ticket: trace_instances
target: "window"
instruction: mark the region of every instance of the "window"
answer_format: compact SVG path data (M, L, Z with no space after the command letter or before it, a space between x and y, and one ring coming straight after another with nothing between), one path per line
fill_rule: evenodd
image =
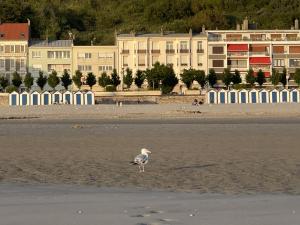
M284 59L274 59L273 62L274 67L284 67L285 66Z
M103 66L99 66L99 71L101 72L108 71L112 71L113 69L113 67L108 65L101 65Z
M20 48L22 53L26 52L25 51L25 46L23 45L19 46L22 48Z
M20 45L16 45L15 48L15 53L20 53Z
M26 69L25 63L25 59L21 59L21 64L20 62L21 66L20 65L21 69L22 70Z
M290 59L289 61L290 67L300 67L300 59Z
M70 57L70 51L64 51L63 54L65 59L69 59Z
M4 52L4 46L2 45L0 45L0 52Z
M202 41L198 41L197 44L197 48L198 50L202 50L203 49L202 46Z
M48 57L49 58L54 59L55 57L55 52L53 51L48 51L47 55Z
M167 41L166 44L166 49L169 50L173 50L173 42L169 41Z
M16 66L15 61L16 63L15 59L10 59L10 63L11 69L14 69Z
M84 71L84 66L82 65L78 65L78 70L80 71Z
M3 70L5 67L5 60L4 59L0 59L0 70Z
M171 55L167 55L166 60L166 64L169 65L173 65L174 64L173 60L173 56Z
M5 53L10 53L11 51L10 45L5 45Z
M138 58L138 66L145 66L146 62L145 63L146 60L144 55L140 55Z
M213 67L224 67L224 60L213 60Z
M200 56L198 56L197 61L198 66L203 66L202 59L202 57Z
M15 47L16 46L12 45L10 47L10 52L13 52L11 53L15 52Z
M42 70L42 65L37 64L33 64L32 67L32 71L36 73Z
M228 65L234 68L247 68L247 61L245 60L228 60Z
M32 58L41 58L41 52L39 51L32 51Z
M224 54L224 48L222 47L213 47L212 49L212 53L215 54Z
M5 59L5 69L6 71L10 71L10 61L11 63L10 59Z
M48 58L50 58L55 59L55 58L59 59L63 58L67 59L65 58L70 58L70 51L48 51Z
M92 66L90 65L86 65L85 67L85 71L92 71Z
M128 66L128 56L123 56L123 65L124 67Z
M20 59L16 59L16 71L20 71Z
M91 59L92 57L92 53L85 53L85 57L83 58L87 59Z
M98 55L99 59L112 59L114 54L112 53L99 53Z
M153 65L157 62L159 62L159 57L157 56L152 56L152 65Z
M155 50L159 50L159 42L152 42L152 49Z
M180 65L183 66L188 66L188 56L184 55L185 56L181 56L180 59Z
M183 50L187 50L188 48L188 42L186 41L181 41L180 44L180 49Z

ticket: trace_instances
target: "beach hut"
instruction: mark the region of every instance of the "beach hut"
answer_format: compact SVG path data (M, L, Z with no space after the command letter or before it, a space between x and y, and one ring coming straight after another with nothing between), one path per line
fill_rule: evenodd
M299 94L299 90L297 89L292 89L294 90L290 91L290 102L295 103L296 103L300 102Z
M46 91L42 93L41 96L41 105L51 105L52 103L52 97L50 92Z
M9 98L9 105L11 106L15 106L19 105L19 100L20 96L19 98L19 93L18 93L14 91L15 92L10 93Z
M22 92L20 95L20 105L23 106L29 105L30 100L30 96L28 92L24 91L26 92Z
M85 104L88 105L93 105L95 104L95 100L94 93L91 91L87 91L84 96Z
M219 91L218 94L218 103L221 104L226 104L227 102L227 97L228 95L226 90L223 89Z
M249 91L249 97L248 95L249 100L249 103L253 103L251 104L258 103L259 101L259 91L255 89L251 89L253 90Z
M249 102L248 95L248 91L245 89L241 90L240 90L238 94L239 98L239 103L244 104L248 103Z
M270 103L279 103L279 91L277 89L273 89L275 90L270 91Z
M280 101L281 103L285 103L290 102L290 97L289 99L290 95L290 92L286 89L284 89L280 91Z
M77 105L83 105L84 103L84 96L82 92L80 91L78 91L74 93L74 104Z
M267 90L263 89L259 92L259 102L262 103L269 103L269 92Z
M214 90L210 90L207 94L207 103L210 104L217 104L217 92Z
M238 103L238 91L236 90L230 90L228 93L228 103L235 104L233 103Z
M62 93L58 91L57 91L53 93L52 96L52 103L55 104L60 104L62 101Z
M63 93L63 103L66 104L73 104L73 96L72 92L68 91L67 91Z
M39 92L35 91L33 91L30 95L30 104L33 105L40 105L40 97L41 97Z

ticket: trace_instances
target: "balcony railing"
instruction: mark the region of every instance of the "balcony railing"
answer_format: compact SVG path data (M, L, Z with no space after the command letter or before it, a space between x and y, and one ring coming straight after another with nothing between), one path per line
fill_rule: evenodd
M138 64L138 66L145 66L145 64L141 63L142 64Z
M186 63L182 63L179 65L184 66L188 66L188 64Z
M271 54L268 52L249 52L250 57L251 56L258 55L268 56Z
M197 49L197 53L204 53L204 49Z
M229 52L226 54L230 57L236 57L240 56L243 57L247 57L248 56L248 52Z
M175 52L175 50L173 49L166 49L166 53L169 54L174 54Z
M180 49L180 53L189 53L191 51L188 49Z
M153 50L155 49L151 50L151 53L154 54L160 54L160 50L159 49Z
M131 52L129 50L125 50L123 49L121 53L124 54L129 54Z
M148 51L144 49L141 49L137 50L137 53L140 54L146 54L147 52Z

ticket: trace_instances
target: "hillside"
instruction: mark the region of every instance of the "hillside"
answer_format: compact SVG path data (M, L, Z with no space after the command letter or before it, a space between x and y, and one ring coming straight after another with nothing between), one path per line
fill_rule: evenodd
M32 35L33 38L44 38L47 36L51 39L68 38L68 32L71 31L76 35L75 43L80 44L89 44L91 39L95 38L96 44L113 44L114 40L114 30L116 29L120 32L129 32L133 30L137 32L158 32L163 25L165 30L170 30L178 32L186 32L191 28L196 32L200 31L203 23L210 29L216 29L235 28L237 22L241 23L242 19L247 15L252 22L256 22L259 28L290 28L295 18L300 18L300 0L50 0L8 0L0 1L0 18L2 22L26 22L26 18L31 19Z

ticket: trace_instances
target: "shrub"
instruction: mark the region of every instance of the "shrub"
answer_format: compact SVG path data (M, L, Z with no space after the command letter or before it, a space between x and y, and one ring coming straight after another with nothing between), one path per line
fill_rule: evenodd
M139 70L136 71L136 76L134 80L135 83L138 88L142 88L141 87L145 79L145 75L143 71Z
M257 74L256 80L259 85L262 86L266 81L264 72L260 69Z
M48 84L52 89L56 89L54 88L59 84L60 80L58 76L57 77L57 72L55 70L49 75L48 80Z
M112 84L112 80L111 79L107 74L106 72L103 72L99 78L98 77L98 82L99 86L104 87L104 89L107 85L111 85Z
M43 72L41 71L39 71L39 76L36 82L38 86L39 86L42 91L43 91L45 84L46 86L47 80L47 76L43 76Z
M31 88L33 84L34 79L31 75L31 73L27 73L25 76L24 80L24 84L27 90L29 91Z
M15 91L17 92L18 90L18 88L13 85L9 85L11 86L6 87L6 91L7 93L11 93Z
M82 84L82 79L81 81L82 77L82 72L78 70L76 70L75 74L72 78L72 79L74 83L77 87L79 89L81 88Z
M95 75L91 72L89 73L88 74L86 79L86 83L90 88L92 91L92 87L96 84L96 79Z
M12 84L18 89L22 83L22 79L19 73L15 72L13 74Z
M6 88L9 84L9 81L6 77L2 76L0 76L0 85L2 88L4 92Z
M124 76L123 77L124 84L128 85L127 86L127 88L131 88L130 87L133 81L132 73L132 69L131 71L128 67L126 70L126 75Z
M64 86L65 90L68 90L68 86L72 84L72 80L67 70L65 69L62 77L61 78L62 85Z
M213 87L214 87L214 86L217 82L217 76L214 69L210 69L209 72L208 76L207 74L207 79L209 83L210 86Z

